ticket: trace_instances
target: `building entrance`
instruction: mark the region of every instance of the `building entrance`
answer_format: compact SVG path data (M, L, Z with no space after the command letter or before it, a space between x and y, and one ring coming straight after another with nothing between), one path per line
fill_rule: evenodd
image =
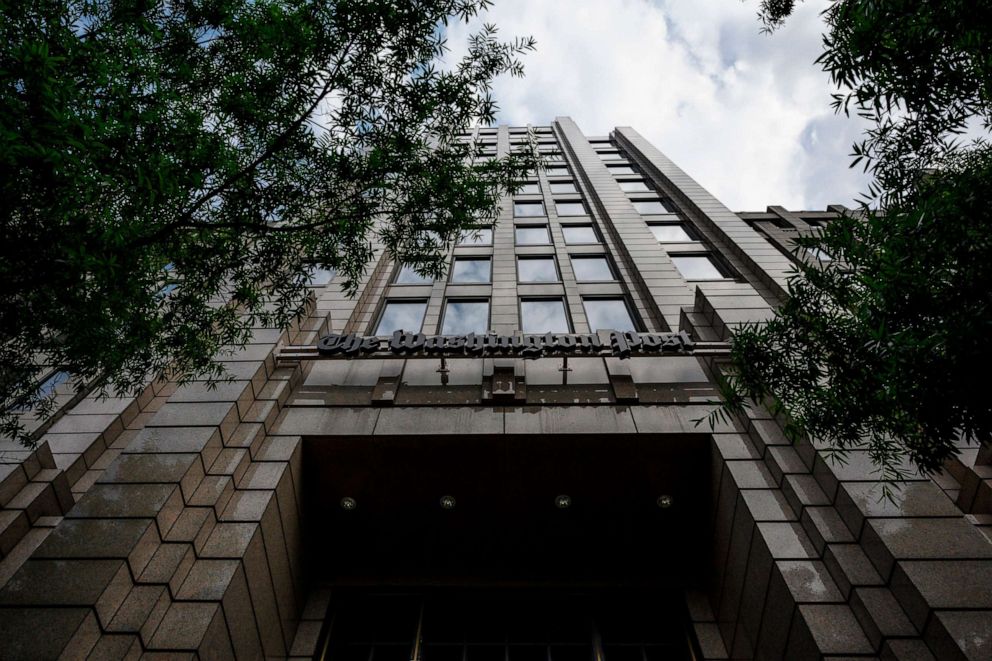
M340 591L329 612L319 658L326 661L686 661L696 658L680 596L661 592L572 591L538 592L531 590L468 591L435 589L431 591L379 593Z

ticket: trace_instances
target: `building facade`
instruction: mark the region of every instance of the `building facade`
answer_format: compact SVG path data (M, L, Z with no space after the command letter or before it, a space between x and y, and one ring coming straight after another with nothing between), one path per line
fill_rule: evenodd
M465 234L453 248L448 278L431 282L380 253L353 299L341 294L333 273L315 272L310 315L287 331L258 328L252 344L225 361L234 379L215 388L154 381L136 398L103 400L66 391L57 372L48 379L64 406L33 452L6 443L0 463L0 658L318 658L353 661L658 661L665 659L992 659L992 456L970 447L937 478L913 477L887 501L864 452L853 452L845 465L827 462L815 442L789 443L777 419L757 407L741 420L700 425L716 398L715 380L736 324L766 321L783 298L793 260L828 260L830 255L793 252L792 239L829 222L841 208L818 212L732 213L632 128L618 127L607 137L586 137L568 117L547 126L482 128L467 136L493 155L508 153L533 129L551 164L505 201L497 225Z

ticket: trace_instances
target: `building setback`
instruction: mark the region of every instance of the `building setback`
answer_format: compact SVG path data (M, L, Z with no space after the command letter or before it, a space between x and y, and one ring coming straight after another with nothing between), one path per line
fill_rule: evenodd
M778 421L761 408L714 429L696 422L712 409L715 378L735 324L766 321L783 298L793 260L829 260L828 254L793 253L792 238L815 231L843 209L733 214L632 128L618 127L607 137L585 137L570 118L547 126L532 127L550 164L503 204L497 225L466 235L453 247L448 278L431 282L379 253L354 299L342 294L333 273L316 272L310 314L288 331L258 328L252 344L225 361L235 380L212 387L154 381L136 398L103 400L67 392L52 378L63 409L32 452L6 442L0 463L0 657L122 659L162 653L184 658L320 658L354 661L658 661L665 659L992 659L992 453L972 446L935 478L913 477L887 501L863 451L841 466L827 461L813 442L789 443ZM499 156L527 138L527 127L498 127L466 134Z

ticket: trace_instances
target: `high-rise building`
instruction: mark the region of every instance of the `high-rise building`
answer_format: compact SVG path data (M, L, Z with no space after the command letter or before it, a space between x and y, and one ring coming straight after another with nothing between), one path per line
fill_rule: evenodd
M783 298L794 260L830 260L826 253L795 253L792 240L829 222L841 209L813 212L732 213L631 127L589 138L567 117L548 126L481 128L466 136L494 155L509 153L532 129L551 164L505 201L497 224L468 232L452 247L448 277L433 281L379 253L353 299L343 295L333 272L314 272L310 315L287 331L258 328L252 344L225 362L234 379L215 388L155 381L136 398L106 400L67 391L56 371L45 385L60 393L61 412L32 453L8 444L0 457L0 658L118 658L157 653L215 658L312 657L344 661L660 661L670 659L992 659L992 471L988 451L969 448L937 478L913 477L886 500L865 452L851 452L846 464L832 464L813 443L790 443L776 418L757 408L738 421L701 425L717 394L714 382L736 324L766 321Z

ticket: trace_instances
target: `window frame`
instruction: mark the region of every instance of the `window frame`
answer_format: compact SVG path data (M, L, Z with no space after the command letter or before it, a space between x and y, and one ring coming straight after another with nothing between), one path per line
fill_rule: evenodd
M520 332L529 335L551 333L574 334L574 324L569 313L567 302L565 296L522 296L518 298L518 313L520 321ZM524 329L524 317L523 306L525 302L538 302L541 301L557 301L561 304L567 329L563 331L557 330L551 330L529 331Z
M524 223L514 225L514 246L544 246L553 245L549 224L545 222L532 224ZM517 231L523 229L530 229L539 228L539 227L544 229L547 241L543 243L519 243Z
M548 255L516 255L515 265L516 271L516 283L521 284L560 284L562 280L561 272L555 255L552 254ZM521 279L520 266L520 261L537 261L539 260L550 260L555 272L556 280L528 280L526 281Z
M618 329L597 329L593 327L588 310L586 307L586 301L619 301L623 306L631 323L632 327L631 332L641 332L643 326L640 322L638 316L634 314L632 306L625 295L591 295L581 297L581 301L586 320L591 332L595 334L599 330L616 330L620 332L627 332L626 330Z
M603 245L602 237L595 224L593 223L576 223L574 224L565 224L561 225L563 238L565 245L577 246L582 245ZM597 241L589 242L569 242L566 234L568 230L575 228L587 228L591 229Z
M465 335L465 332L450 334L445 333L444 328L445 321L447 317L449 305L453 303L485 303L487 307L487 311L485 328L481 333L488 333L492 327L492 303L491 298L485 297L470 297L453 296L444 298L440 318L438 322L438 327L437 334L449 336L458 335ZM477 331L468 331L472 333Z
M544 204L543 200L523 200L513 199L513 218L547 218L547 210ZM517 213L517 209L518 205L525 207L538 207L541 211L541 213L536 215L522 215Z
M447 284L462 285L479 285L492 284L492 279L493 259L491 255L454 255L452 258L451 267L448 275ZM460 262L473 262L486 261L488 264L487 280L483 281L465 281L455 280L455 275L456 265Z
M646 223L650 230L660 244L695 243L701 242L701 238L695 230L682 220L677 221L665 222L650 222ZM686 240L663 240L658 238L650 228L662 226L675 226L680 227L683 232L689 238Z
M388 297L383 299L370 330L370 335L377 337L391 337L393 331L388 335L380 335L378 332L383 319L390 304L403 304L422 303L424 307L421 315L420 324L417 329L403 329L404 331L413 333L422 332L424 323L426 318L426 313L429 302L429 298L419 297L413 297L409 298L401 297Z
M576 282L581 284L610 283L618 282L618 278L616 270L608 254L594 254L570 253L569 256L570 263ZM584 280L579 278L575 268L575 262L578 260L592 260L594 259L601 259L606 263L607 269L612 277L608 280Z
M692 252L681 252L670 254L669 256L673 264L680 275L686 282L716 282L736 279L732 272L714 253L707 251L696 251ZM721 276L717 278L689 278L683 274L675 260L681 258L688 258L694 258L703 257L708 259L710 263Z
M436 282L433 278L427 282L409 282L405 283L398 280L404 268L411 265L403 263L399 263L394 267L394 271L390 280L390 286L397 286L407 287L416 286L431 286Z

